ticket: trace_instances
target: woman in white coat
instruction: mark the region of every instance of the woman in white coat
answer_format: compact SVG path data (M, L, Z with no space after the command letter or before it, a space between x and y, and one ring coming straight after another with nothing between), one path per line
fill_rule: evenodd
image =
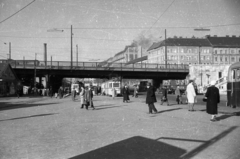
M188 111L194 111L194 106L196 95L196 94L193 84L193 80L189 80L189 85L188 83L186 91L187 95L188 103L189 108Z

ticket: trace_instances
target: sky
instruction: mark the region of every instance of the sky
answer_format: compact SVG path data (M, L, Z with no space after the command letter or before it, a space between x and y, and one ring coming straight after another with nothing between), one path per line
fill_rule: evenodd
M207 35L215 35L220 36L233 35L240 36L240 0L16 0L0 0L0 59L7 59L9 51L9 43L11 43L11 55L12 59L23 59L28 60L35 59L35 53L37 53L36 59L43 61L44 47L45 42L47 46L48 61L52 57L53 61L70 61L71 49L71 25L72 31L73 61L76 61L76 45L78 45L78 61L94 61L99 62L113 56L123 50L134 41L139 41L143 37L154 42L164 40L166 29L167 37L179 36L191 38L192 36L203 38ZM195 31L194 28L206 28L211 31Z

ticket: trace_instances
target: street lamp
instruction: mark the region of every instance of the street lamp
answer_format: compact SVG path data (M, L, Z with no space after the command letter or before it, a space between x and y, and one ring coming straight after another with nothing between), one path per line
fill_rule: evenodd
M6 54L9 56L8 59L11 59L11 42L9 42L9 54ZM5 45L8 45L6 44L8 43L4 42Z
M71 68L72 70L73 58L73 48L72 50L73 46L73 36L72 38L73 35L72 30L72 26L71 24L71 28L70 35L71 33L70 38L70 44L71 50L70 50L71 64ZM49 32L61 32L65 31L60 29L55 28L47 30Z

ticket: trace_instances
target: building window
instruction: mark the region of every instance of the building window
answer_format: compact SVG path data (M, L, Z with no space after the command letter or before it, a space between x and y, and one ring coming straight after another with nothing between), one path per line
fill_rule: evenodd
M184 53L184 49L182 47L180 50L181 53ZM239 49L239 51L240 51L240 50Z
M173 49L172 50L173 53L177 53L177 49L175 48Z
M138 57L137 53L136 55L135 53L135 59L139 58Z
M227 54L227 50L225 50L225 54Z
M239 55L240 54L240 50L238 50Z
M192 51L192 49L188 49L188 53L191 53Z
M222 54L222 50L220 50L220 54Z
M225 62L228 62L228 58L226 56L225 58Z
M220 58L220 62L223 62L223 58L221 56Z
M234 54L236 52L233 50L231 50L231 53Z
M231 57L231 62L235 62L235 57Z
M217 54L217 50L215 50L215 54Z
M217 62L218 61L218 57L215 57L215 62Z

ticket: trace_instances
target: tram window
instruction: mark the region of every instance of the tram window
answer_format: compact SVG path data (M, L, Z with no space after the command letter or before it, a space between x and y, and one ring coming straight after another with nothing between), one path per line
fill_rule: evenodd
M120 85L120 83L113 83L113 87L119 87Z
M112 83L109 83L109 88L112 88Z

